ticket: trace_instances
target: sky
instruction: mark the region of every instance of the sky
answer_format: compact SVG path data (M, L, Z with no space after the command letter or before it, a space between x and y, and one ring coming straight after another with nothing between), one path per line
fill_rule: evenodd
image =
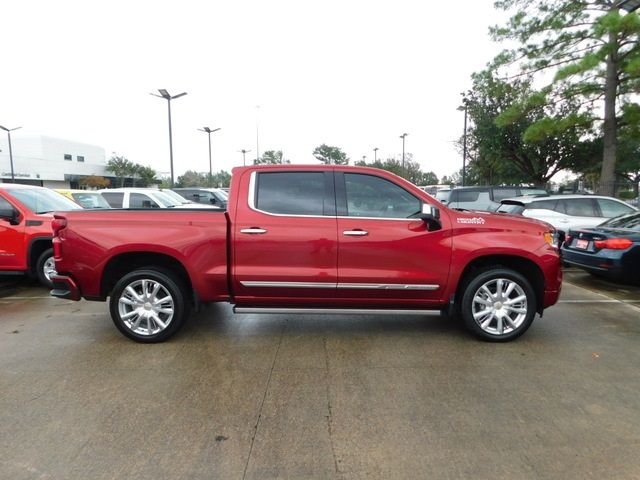
M149 95L159 89L188 94L172 102L175 178L186 170L209 171L208 139L199 127L222 128L212 135L213 171L242 165L242 149L249 150L247 162L266 150L282 150L291 163L317 163L311 152L322 143L341 147L352 161L373 159L376 146L378 158L402 157L402 133L408 133L405 146L424 171L433 171L440 177L461 169L462 159L454 144L463 131L463 113L457 110L462 92L471 86L470 73L481 69L501 48L490 40L487 28L505 17L493 9L493 0L464 0L452 2L326 0L321 2L273 0L195 1L127 1L9 0L3 3L3 23L0 33L2 72L0 76L0 124L10 127L23 126L14 136L44 135L103 146L109 158L113 152L165 174L170 171L166 100Z

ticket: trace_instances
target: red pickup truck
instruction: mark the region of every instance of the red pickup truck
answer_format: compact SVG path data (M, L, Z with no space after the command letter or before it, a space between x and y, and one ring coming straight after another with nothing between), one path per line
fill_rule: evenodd
M388 172L364 167L290 165L234 168L227 211L107 210L55 214L53 243L57 269L52 294L63 299L109 300L111 316L117 328L126 336L140 342L157 342L167 339L183 325L191 307L199 302L232 302L236 313L283 313L416 314L446 310L460 314L471 331L488 341L508 341L526 332L536 314L557 302L561 286L561 269L552 226L516 216L450 210L412 184Z
M52 285L50 278L55 271L52 246L52 234L51 223L53 219L53 211L82 209L79 205L59 194L46 188L9 183L1 183L0 188L0 274L9 275L16 274L32 276L38 278L41 283L51 289Z

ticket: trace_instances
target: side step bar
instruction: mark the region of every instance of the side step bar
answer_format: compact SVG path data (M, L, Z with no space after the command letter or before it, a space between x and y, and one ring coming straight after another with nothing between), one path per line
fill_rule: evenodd
M440 315L440 310L411 310L397 309L393 310L385 309L365 309L325 308L284 308L262 307L233 307L233 312L239 314L328 314L361 315Z

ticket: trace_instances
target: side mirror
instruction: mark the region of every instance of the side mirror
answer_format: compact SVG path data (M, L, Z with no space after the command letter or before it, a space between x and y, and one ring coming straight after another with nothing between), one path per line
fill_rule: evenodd
M11 207L7 209L0 209L0 220L4 220L8 222L12 225L19 225L19 212Z
M418 218L422 219L428 226L429 231L441 229L442 225L440 221L440 211L438 208L426 203L422 204L422 212Z

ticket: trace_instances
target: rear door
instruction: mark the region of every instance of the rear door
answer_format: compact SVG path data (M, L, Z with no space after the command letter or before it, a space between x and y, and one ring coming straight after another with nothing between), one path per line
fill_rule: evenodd
M389 180L372 174L344 172L336 172L336 185L338 216L338 298L350 299L359 304L369 302L372 306L396 304L403 307L425 304L441 299L447 281L451 257L451 240L447 217L442 219L444 228L430 232L425 222L417 218L421 211L423 202L418 196Z
M233 271L232 280L236 304L278 304L294 297L301 304L317 303L335 295L337 276L337 226L333 177L333 172L317 169L281 170L272 172L261 170L244 173L251 176L249 180L242 178L233 227Z

